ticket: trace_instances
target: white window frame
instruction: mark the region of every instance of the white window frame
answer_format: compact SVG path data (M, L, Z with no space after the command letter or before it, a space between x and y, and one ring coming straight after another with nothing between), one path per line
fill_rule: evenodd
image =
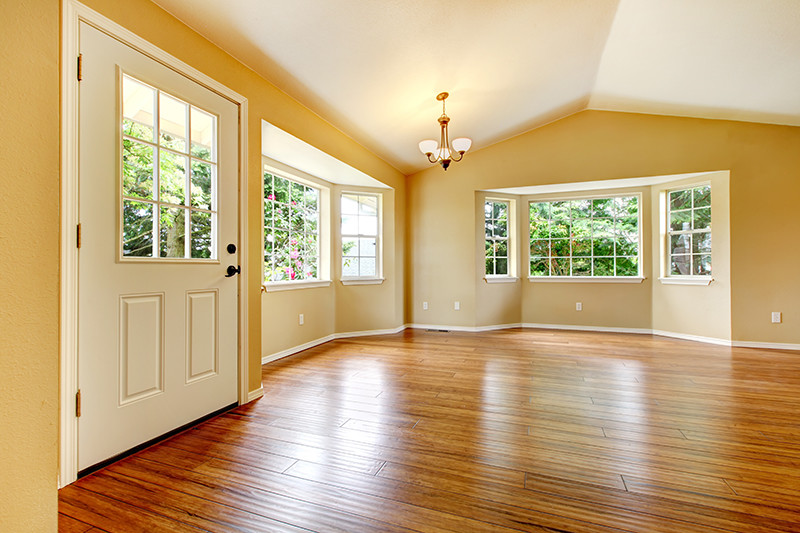
M317 277L313 279L304 279L273 281L269 281L264 278L264 256L263 241L266 237L266 229L264 225L264 217L265 199L262 192L261 208L262 246L262 291L271 292L322 287L330 286L330 229L329 225L330 193L330 185L325 181L288 166L279 163L263 156L261 184L263 192L263 173L269 173L283 178L315 189L319 190L317 240L318 252Z
M516 273L516 260L517 256L515 252L516 240L516 235L515 231L516 227L516 202L514 199L486 196L481 203L483 218L483 222L482 226L483 230L482 240L483 254L483 274L484 280L488 283L496 283L513 282L517 280ZM507 215L507 221L506 234L505 238L507 251L507 270L506 274L489 274L486 270L486 261L488 258L486 254L485 243L490 238L495 241L495 236L486 236L486 224L487 220L486 216L485 207L486 203L502 203L506 205Z
M529 282L568 282L591 283L640 283L644 280L643 273L643 240L642 225L643 215L642 192L626 192L622 193L585 195L553 198L549 197L527 197L527 212L526 216L528 224L526 263L527 275ZM531 259L530 206L535 203L551 203L571 201L612 199L613 198L637 197L637 230L638 234L637 259L637 276L596 276L592 275L578 276L573 275L567 276L532 276L530 272ZM571 259L575 257L571 253L567 256ZM591 256L577 256L578 258L585 257L595 257Z
M367 276L349 276L341 275L340 280L343 285L381 284L384 280L382 266L383 268L383 197L382 193L360 191L344 190L339 194L339 251L341 272L343 272L345 259L343 245L345 238L373 238L376 240L375 257L375 275ZM343 229L344 215L341 211L341 207L345 196L367 197L372 197L376 199L377 216L377 228L375 234L360 233L360 229L357 234L344 234Z
M663 241L662 245L663 253L662 275L659 279L662 284L709 285L713 280L713 188L710 181L704 181L670 188L663 191L663 204L662 208L663 226ZM711 202L709 206L712 221L708 229L672 231L670 221L672 212L670 198L670 194L677 191L693 190L702 187L709 187L711 191ZM687 234L693 235L707 232L711 237L712 247L708 254L712 256L711 274L707 275L685 274L673 274L671 267L672 258L671 239L672 235ZM692 195L692 205L690 209L694 212L694 195ZM689 249L689 258L693 255ZM690 271L693 270L690 263Z

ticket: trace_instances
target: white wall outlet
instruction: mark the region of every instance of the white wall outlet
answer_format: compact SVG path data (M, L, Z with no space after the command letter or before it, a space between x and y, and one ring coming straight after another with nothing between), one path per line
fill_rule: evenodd
M454 304L454 309L456 310L460 310L460 301L455 301Z
M772 312L771 315L771 319L772 323L781 323L782 321L782 316L781 312Z
M303 325L304 323L304 314L299 314L299 325Z
M582 311L582 302L576 302L575 309L576 307L576 311Z
M422 304L423 311L424 310L428 310L428 302L426 301L425 300Z

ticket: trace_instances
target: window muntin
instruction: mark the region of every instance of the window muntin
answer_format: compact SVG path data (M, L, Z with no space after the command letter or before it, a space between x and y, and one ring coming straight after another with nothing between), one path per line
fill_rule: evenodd
M319 279L320 243L319 220L320 190L315 188L266 171L264 175L264 254L265 282L298 281Z
M343 193L341 197L342 279L367 278L375 278L379 276L380 268L380 199L378 195L359 193Z
M703 185L695 187L669 191L667 219L668 223L667 241L668 253L668 276L711 276L711 185Z
M509 224L510 203L506 201L492 200L487 199L484 203L485 227L485 276L510 276L510 271L509 259L510 257Z
M124 259L148 259L216 259L217 189L217 117L128 75L122 75L121 135L122 152L121 201L121 254Z
M641 277L640 263L639 196L635 195L598 198L589 198L558 201L532 202L529 205L530 235L530 255L529 276L534 277Z

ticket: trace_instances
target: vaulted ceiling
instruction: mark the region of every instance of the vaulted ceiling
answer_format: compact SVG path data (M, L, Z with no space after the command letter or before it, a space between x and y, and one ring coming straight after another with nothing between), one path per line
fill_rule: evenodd
M416 146L424 138L438 138L439 92L448 91L447 111L451 119L451 135L472 137L473 151L584 109L601 109L800 125L800 0L291 0L154 0L156 3L406 174L430 166Z

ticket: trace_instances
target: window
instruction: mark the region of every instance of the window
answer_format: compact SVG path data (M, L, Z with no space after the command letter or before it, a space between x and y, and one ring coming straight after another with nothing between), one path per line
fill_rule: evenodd
M530 202L530 265L529 272L531 277L640 277L639 196L619 196L615 197L539 202Z
M696 187L670 191L668 195L668 271L670 276L711 276L711 188L709 184Z
M485 222L485 276L510 276L509 263L509 201L489 200L487 199L484 204Z
M264 175L264 244L265 282L318 280L320 251L319 234L319 216L320 194L319 189L279 176L267 171Z
M379 276L380 270L379 258L380 242L379 215L380 205L379 196L372 194L342 194L341 201L342 272L342 278L375 278Z
M122 144L121 253L124 258L152 258L213 259L217 256L215 240L217 217L216 197L217 181L216 147L217 141L217 117L127 75L122 76L122 113L121 122Z

